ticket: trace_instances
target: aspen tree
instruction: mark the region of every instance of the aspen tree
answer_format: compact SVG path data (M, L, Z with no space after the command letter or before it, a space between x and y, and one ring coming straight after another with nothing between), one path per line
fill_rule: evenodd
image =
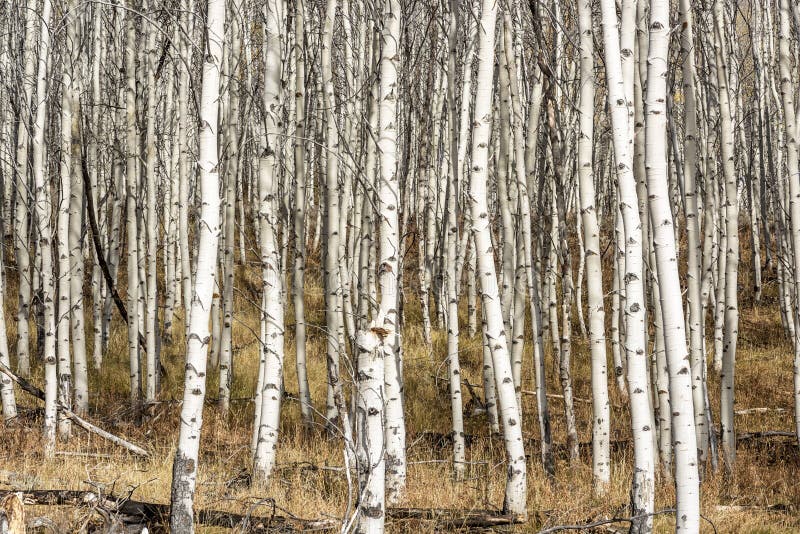
M149 24L143 26L146 32L144 56L145 81L147 88L147 96L145 104L146 128L144 145L146 204L145 223L145 253L146 261L144 266L146 270L145 287L145 313L144 317L146 345L146 359L144 387L144 399L146 403L154 402L157 393L158 367L157 341L158 317L158 283L157 279L158 237L158 226L156 206L157 191L156 176L156 137L155 133L156 95L157 89L155 76L156 62L156 29Z
M136 25L133 12L129 11L126 15L125 69L126 83L125 101L126 117L126 160L125 183L127 250L127 301L128 323L128 351L130 371L130 400L134 408L138 408L141 401L140 356L139 349L139 302L138 298L140 277L139 273L138 230L136 210L136 201L138 190L138 161L139 139L136 122Z
M345 440L345 461L349 466L354 463L353 458L354 454L351 423L345 401L339 361L340 351L344 352L346 348L341 341L341 333L343 326L341 316L341 292L340 271L338 257L339 249L339 222L338 159L339 135L336 118L332 57L333 35L337 4L337 0L327 0L321 43L321 71L324 107L326 111L326 152L330 154L326 158L325 175L327 210L326 224L327 242L324 266L326 302L327 349L328 393L326 414L329 431L334 429L334 419L338 417L340 425L339 429Z
M403 409L402 371L398 310L401 236L398 212L401 207L401 194L397 173L396 156L397 144L399 83L398 79L401 14L400 2L396 0L384 0L382 16L384 23L381 39L378 148L380 155L380 177L378 193L380 241L378 255L379 281L381 296L380 315L383 319L381 327L389 331L383 341L385 421L386 500L390 505L398 502L404 490L406 481L405 428Z
M687 248L687 305L689 316L689 329L693 399L697 439L698 461L701 467L705 464L708 445L708 429L704 404L705 381L704 374L705 365L704 342L704 317L701 299L701 241L698 208L698 193L696 180L697 162L697 117L694 79L696 75L694 48L694 25L691 4L688 0L681 0L680 7L682 22L681 42L683 93L685 103L684 110L684 125L685 129L683 174L685 182L685 199L684 208L686 220Z
M235 0L232 4L233 18L230 23L231 45L227 57L227 93L229 97L229 103L225 111L226 115L224 134L226 141L225 189L223 201L224 220L222 242L222 319L220 341L219 370L220 374L218 393L220 411L226 415L230 408L230 391L233 374L232 338L235 273L234 255L236 215L236 186L239 176L239 128L241 80L239 74L240 69L241 35L242 31L241 12L242 6L240 0Z
M181 262L182 291L183 299L185 331L187 338L189 333L189 315L192 305L193 293L191 256L189 241L189 159L187 138L189 125L188 118L189 111L188 98L192 60L193 55L190 51L188 40L192 35L194 0L181 0L181 6L185 8L185 15L180 19L188 28L189 36L184 36L180 41L179 47L181 56L187 61L185 67L180 69L178 84L178 148L180 155L178 171L179 175L179 187L178 191L179 213L178 227Z
M179 439L173 465L170 523L172 532L194 533L192 509L196 484L203 408L205 392L208 344L212 341L209 336L208 323L215 282L220 221L219 213L220 205L217 137L218 133L219 87L224 40L225 4L224 0L208 0L207 18L205 25L206 38L201 91L199 132L200 136L198 163L200 171L199 184L202 203L198 228L197 270L195 275L187 347L184 389Z
M17 133L16 168L16 197L14 217L15 238L14 242L19 282L18 296L16 353L18 370L21 376L26 377L30 374L29 324L33 277L31 271L31 260L28 216L31 211L30 200L35 201L30 194L28 165L33 116L33 95L37 86L35 76L38 63L35 46L37 41L37 24L39 20L37 8L38 0L27 0L25 11L25 32L22 55L24 64L23 89L20 117Z
M264 156L259 159L260 237L260 242L265 309L262 318L265 322L264 363L260 370L263 374L260 395L259 419L256 423L258 435L254 458L254 473L260 481L268 481L275 464L279 424L280 404L283 387L284 333L283 278L277 238L278 220L276 207L278 199L278 182L276 168L276 153L279 148L279 140L282 133L280 116L281 44L280 27L283 14L283 1L271 0L267 3L264 47L265 69L264 96L265 122L265 142Z
M723 16L723 4L718 0L714 2L714 34L717 81L719 96L721 162L723 173L726 199L723 205L724 210L726 238L725 255L724 329L721 380L721 410L720 415L723 456L726 472L731 475L736 457L736 438L734 426L734 376L738 329L738 274L739 252L738 225L738 189L733 150L734 143L732 117L729 95L727 67L725 56L725 24Z
M596 492L603 494L610 481L610 411L607 380L606 345L604 331L605 316L603 306L603 291L600 249L600 231L595 208L596 198L594 184L592 151L593 139L595 84L594 67L594 50L592 24L591 0L578 0L578 18L580 34L580 130L578 144L578 169L580 208L586 254L589 333L591 350L593 415L592 440L592 463Z
M356 339L358 385L355 415L358 449L359 494L357 532L370 533L380 533L384 532L386 491L385 418L385 390L384 381L386 361L384 343L392 337L391 324L386 324L385 312L396 305L396 294L392 292L391 280L387 280L381 271L381 282L389 282L387 287L382 286L381 298L378 313L368 325L364 324ZM370 99L369 128L376 127L377 133L381 134L378 123L380 80L376 80L372 85ZM386 213L384 189L396 188L396 180L385 181L382 173L376 180L380 180L377 190L379 214ZM366 164L367 178L371 179L376 172L377 157L375 144L371 142L372 136L367 136L368 151ZM372 41L373 55L379 65L383 56L377 26ZM368 200L372 192L368 189L364 194L364 214L373 210ZM368 270L372 264L368 250L362 250L362 260ZM387 245L399 237L389 229L387 240L381 239L381 245ZM372 225L371 218L367 218L368 227L361 229L368 233ZM362 243L362 247L371 247L372 239ZM384 16L392 13L386 9ZM361 290L368 293L368 287Z
M672 423L672 437L675 460L675 476L677 507L676 531L698 532L700 527L700 497L697 458L697 444L692 394L691 365L686 343L685 326L677 259L677 253L668 187L666 150L667 146L667 84L669 45L669 0L652 0L650 6L646 129L646 159L650 214L653 228L653 247L655 252L666 358L669 371L669 392Z
M293 296L295 320L296 369L298 380L298 392L303 421L309 431L313 422L313 416L306 363L306 334L304 288L306 260L306 172L305 159L306 155L305 144L305 80L306 76L305 59L305 0L297 0L295 4L294 19L294 27L295 93L295 132L294 151L295 175L294 247Z
M72 408L73 383L72 362L70 348L70 320L73 314L73 300L80 301L80 295L71 296L72 282L80 274L73 267L73 243L79 236L72 236L72 219L79 217L79 213L73 214L72 186L73 178L73 142L77 147L79 142L77 127L79 119L75 95L80 92L76 89L78 82L73 75L79 70L74 67L78 56L77 16L73 12L67 24L65 49L69 51L65 56L62 69L61 122L61 157L59 173L60 181L57 222L58 286L57 327L57 347L59 386L59 403L68 408ZM59 421L59 433L61 438L65 440L71 436L71 421L65 416L60 416ZM87 395L85 375L82 379L82 388ZM80 292L82 288L82 279L75 288ZM85 351L83 357L83 370L85 374ZM83 259L78 249L79 261Z
M472 230L477 258L482 302L486 324L486 333L491 353L498 393L499 408L508 465L504 504L503 509L507 512L522 517L526 517L526 467L520 420L513 383L510 361L499 298L493 246L491 242L486 189L488 170L488 145L491 127L491 108L494 81L493 76L495 45L495 28L499 4L493 0L483 0L479 28L478 67L472 147L472 160L469 197L472 222Z
M791 24L789 10L790 6L788 0L781 0L780 5L779 42L779 57L780 89L785 131L785 145L790 197L790 218L792 243L794 247L793 278L795 296L800 295L800 225L800 167L798 149L798 136L800 132L797 127L791 69ZM794 352L794 390L795 432L800 437L800 339L797 335L800 318L800 306L795 302L793 318L795 323Z
M32 134L32 168L34 180L34 190L35 212L37 223L39 250L41 254L41 284L43 307L43 336L45 375L44 454L45 458L53 458L55 454L57 407L57 399L59 388L56 348L56 315L54 270L52 252L52 231L51 218L52 202L49 185L46 181L45 156L45 129L47 110L47 76L51 62L50 49L51 34L50 29L52 6L51 0L44 0L41 13L41 26L36 74L36 103Z
M647 375L644 315L645 300L643 291L642 264L641 220L639 216L630 140L631 136L621 64L620 45L615 6L611 0L601 0L601 6L606 74L616 168L619 191L619 204L624 228L625 246L625 342L632 427L634 439L634 470L631 494L633 515L641 517L633 522L632 529L636 532L650 532L652 528L652 512L654 508L654 460L649 388Z
M72 340L74 377L73 381L74 409L80 416L88 411L89 390L85 332L83 287L84 283L84 252L83 248L84 206L84 186L81 173L81 162L82 154L79 124L81 112L80 101L77 97L77 88L72 95L74 106L71 126L71 175L69 211L69 236L68 241L69 251L70 287L70 320Z
M452 425L454 477L458 480L462 479L466 470L463 406L461 387L461 372L459 356L459 339L460 331L458 310L460 280L454 275L457 271L459 234L457 209L461 178L458 160L450 162L446 199L446 216L447 236L445 279L447 298L446 324L447 332L447 358ZM449 3L448 20L448 43L447 98L450 106L451 156L457 159L460 148L456 127L458 115L455 93L456 73L457 33L462 21L460 0L454 0ZM462 94L462 101L469 101L472 95Z
M546 393L546 385L543 330L543 319L541 305L540 286L538 282L539 271L534 260L534 244L532 234L531 197L535 176L537 142L542 92L542 75L537 65L534 70L535 80L532 88L528 106L527 121L528 138L522 155L517 151L517 158L524 162L526 174L517 176L520 193L519 197L521 205L524 258L526 265L526 274L533 334L533 361L537 411L541 442L541 456L544 469L549 477L554 477L554 464L552 452L552 437L550 424L549 405Z
M4 421L9 421L17 417L17 410L16 401L13 383L10 377L0 371L0 404ZM10 358L8 348L8 339L5 318L5 307L0 304L0 366L3 368L11 368ZM4 275L2 265L0 265L0 303L4 303L6 285L3 277Z

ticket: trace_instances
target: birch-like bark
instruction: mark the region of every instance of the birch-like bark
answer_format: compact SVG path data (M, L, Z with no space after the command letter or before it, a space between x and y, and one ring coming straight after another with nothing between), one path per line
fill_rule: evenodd
M652 512L654 508L654 458L646 358L644 310L646 304L643 291L642 266L641 220L639 216L636 183L633 173L628 109L620 55L620 37L617 27L616 9L613 0L601 0L602 25L606 59L605 63L617 178L619 186L619 198L625 236L625 342L632 425L634 440L634 473L631 493L632 501L632 515L641 517L632 523L632 532L650 532L652 528Z
M400 208L401 198L396 161L398 120L397 107L399 95L399 51L401 19L401 9L399 0L384 0L382 17L384 22L380 68L378 149L380 156L380 177L378 193L379 200L380 236L378 259L381 302L379 315L384 319L381 326L389 332L383 342L384 368L386 492L387 504L397 504L404 490L406 481L405 435L405 424L403 414L402 366L401 361L398 306L400 265L400 230L398 212Z
M74 410L79 414L85 414L88 409L88 374L85 345L83 284L84 280L83 259L82 220L84 195L80 161L81 155L81 142L79 133L80 115L80 102L78 98L80 91L78 58L80 53L79 46L77 4L72 1L68 5L71 16L67 24L67 37L70 65L65 65L62 80L69 80L68 84L63 84L62 91L67 94L62 96L62 103L66 97L69 101L69 136L62 130L63 148L70 152L70 159L62 158L64 163L70 163L70 168L61 170L67 172L70 181L68 215L69 220L67 244L69 251L69 315L60 319L67 320L71 328L74 372L73 386L75 392L67 390L66 395L69 399L67 406L71 406L74 393Z
M780 89L785 129L785 145L790 197L790 217L792 241L794 247L793 276L795 296L800 295L800 164L798 160L798 129L796 121L796 106L792 84L791 65L791 26L788 0L780 0L779 46L779 55ZM795 432L800 437L800 338L797 334L800 330L800 304L795 303L793 319L795 323L794 352L794 388Z
M706 385L704 376L705 368L704 339L704 317L701 299L701 247L696 176L697 166L697 116L694 78L696 74L694 50L694 24L690 0L681 0L680 7L682 22L681 42L683 93L685 101L684 110L684 126L685 130L683 174L685 182L685 196L684 211L686 220L687 248L687 304L689 316L689 332L690 344L692 388L698 457L698 464L700 468L705 464L708 447L708 429L706 418L704 397Z
M738 330L738 274L739 252L738 223L738 190L734 159L734 142L732 116L730 102L725 47L725 31L722 1L716 0L714 6L715 53L717 65L717 81L719 94L721 163L725 182L726 201L724 205L726 238L725 295L724 303L725 312L721 382L721 410L720 415L723 458L726 472L732 475L736 454L736 438L734 426L734 375Z
M672 423L672 438L675 462L676 508L676 531L698 532L700 528L700 498L694 411L693 407L691 365L686 343L684 315L671 208L667 170L667 83L669 48L669 0L650 0L650 33L646 103L646 161L650 212L653 228L653 244L655 251L666 357L669 374L669 392Z
M144 53L145 62L147 97L145 105L146 128L145 141L145 163L146 213L145 217L146 261L144 266L146 270L144 330L146 341L146 370L144 403L152 402L156 399L158 375L157 333L159 323L158 316L158 285L157 274L158 240L156 165L155 127L156 115L156 93L157 89L155 75L157 57L156 42L156 29L149 24L143 24L147 34Z
M581 77L578 152L578 170L580 209L586 257L587 297L592 376L592 461L595 490L601 494L605 493L610 480L610 408L608 396L606 350L604 330L605 316L603 306L603 296L600 233L595 206L596 198L594 186L593 163L595 78L594 73L594 51L591 4L591 0L578 0L578 16L580 39L580 71Z
M305 0L296 0L294 18L295 101L295 131L294 152L295 172L294 253L293 294L295 322L296 370L298 380L298 393L302 417L306 429L310 430L313 423L313 414L306 362L306 336L304 291L305 283L306 251L306 211L305 122L305 80L306 76L305 61Z
M224 131L227 147L225 181L225 190L223 208L225 214L224 219L222 246L223 250L222 263L222 319L220 340L218 401L220 410L224 417L228 414L230 407L230 392L233 374L232 334L234 307L233 297L235 280L234 254L236 217L236 186L239 175L239 133L240 95L242 83L239 74L240 69L241 29L242 4L240 0L234 0L231 7L234 15L230 25L231 43L230 52L227 56L227 65L229 104L225 112L227 116ZM265 201L261 192L261 202ZM279 53L280 39L277 43ZM265 253L262 249L262 260Z
M4 373L0 373L0 404L2 408L3 421L9 421L17 417L17 409L14 388L14 384L11 378ZM8 342L5 318L5 306L0 305L0 365L4 366L10 369L10 358L8 350ZM0 303L5 302L5 282L3 278L4 275L2 265L0 265Z
M84 209L84 186L81 173L81 143L79 126L80 116L80 102L73 92L73 109L71 143L72 160L69 215L69 229L70 291L70 319L72 338L74 378L73 380L74 410L78 415L85 415L88 410L89 389L85 331L83 286L84 282L84 249L83 245Z
M189 334L189 314L191 309L193 296L191 253L189 243L189 150L187 140L188 132L190 75L189 69L191 68L193 55L190 51L187 36L180 40L180 48L181 56L185 58L187 63L180 71L178 86L178 143L180 156L178 169L179 177L178 199L179 205L179 214L178 225L181 262L181 277L184 313L184 328L187 338ZM180 19L188 27L191 37L192 13L194 6L193 0L182 0L181 5L186 5L186 14Z
M276 164L281 135L280 104L281 78L282 72L280 56L281 50L281 21L283 14L283 0L271 0L267 3L264 47L265 69L264 98L266 143L263 157L259 159L260 241L265 310L262 317L265 333L263 377L260 394L261 405L258 425L258 436L254 459L254 472L258 480L265 482L269 479L276 461L279 425L280 405L283 387L284 335L284 309L283 278L278 237L279 220L276 208L278 200L278 176Z
M224 37L225 0L208 0L205 46L201 92L199 126L200 138L198 164L200 171L199 183L202 203L198 228L198 244L197 263L191 309L190 332L188 336L183 401L181 411L179 440L173 464L170 523L172 532L194 533L192 509L196 484L203 410L205 395L208 345L211 341L208 328L211 303L214 292L220 224L220 205L217 137L218 133L219 87Z
M16 318L17 330L17 339L16 350L18 371L21 376L28 377L30 373L30 341L29 324L32 289L29 216L31 200L28 169L30 134L33 116L32 97L36 88L35 74L38 63L35 46L37 39L37 23L39 19L37 8L37 0L28 0L25 11L25 33L22 53L24 62L23 97L21 104L20 119L17 132L16 169L16 200L14 220L15 236L14 241L19 283L18 296L18 306Z
M51 61L50 52L51 35L50 30L52 7L50 0L44 0L41 13L41 27L36 75L36 91L37 105L35 109L32 136L33 147L32 154L32 168L34 180L34 194L39 246L41 257L41 283L43 314L43 350L45 369L44 457L49 459L55 456L57 413L57 398L59 389L56 348L56 308L54 270L52 254L52 231L51 220L52 202L49 184L46 180L45 155L45 132L47 105L47 77Z
M128 351L130 374L130 398L132 406L136 409L141 401L139 338L139 304L138 300L139 288L139 276L138 229L136 211L136 200L138 193L138 166L139 136L137 135L136 112L136 25L134 12L126 12L127 24L125 50L125 65L126 87L125 102L126 114L126 192L127 273Z
M486 333L491 351L498 395L500 417L502 421L505 446L508 465L503 511L526 518L526 464L522 436L522 427L516 400L499 296L494 259L494 251L491 241L487 200L488 156L488 144L491 130L495 41L495 28L499 4L493 0L483 0L480 20L477 85L475 103L475 125L473 133L469 199L471 212L472 228L477 258L482 301L486 326Z
M334 418L339 417L339 430L344 437L345 445L345 460L349 465L353 464L353 449L352 428L345 400L339 365L340 351L344 352L346 348L340 341L340 332L343 328L341 317L341 288L339 258L339 224L340 210L338 186L338 170L339 132L336 117L332 55L334 25L336 14L337 0L327 0L322 36L321 51L323 100L326 111L326 161L325 176L327 208L326 224L327 240L324 265L326 302L328 393L326 416L328 429L334 430Z
M71 280L69 241L70 209L72 158L73 109L72 86L73 81L71 65L65 64L62 71L61 84L62 88L61 101L61 155L59 169L60 184L58 196L56 237L57 243L57 279L58 299L56 313L56 340L58 383L58 402L72 410L72 367L70 347L70 314L71 300L70 296ZM67 441L71 434L71 421L61 412L58 418L58 431L60 439ZM73 29L70 43L70 35L67 35L66 49L77 45ZM41 98L38 105L46 108L46 100Z
M457 270L459 233L457 212L461 178L458 162L454 160L449 167L449 171L446 202L446 224L447 232L446 267L444 271L447 299L446 325L447 329L447 358L452 426L454 475L457 481L463 479L466 467L463 407L461 388L461 372L459 356L459 338L460 330L458 309L460 280L454 276ZM448 60L447 99L450 106L450 121L451 143L451 156L456 157L461 147L458 143L458 134L456 130L458 111L455 99L457 36L461 20L460 9L460 0L454 0L449 4L448 23ZM462 100L471 101L471 95L462 94Z

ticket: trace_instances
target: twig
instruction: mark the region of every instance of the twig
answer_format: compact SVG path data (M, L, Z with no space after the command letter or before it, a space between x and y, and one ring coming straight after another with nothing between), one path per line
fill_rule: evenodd
M87 210L87 218L90 224L93 242L95 250L95 257L100 267L109 290L121 317L126 324L129 322L127 312L124 304L119 294L107 263L100 239L99 229L96 218L96 213L92 194L91 181L86 161L88 161L84 153L81 159L81 164ZM146 339L141 332L137 332L140 346L145 353L147 349ZM81 136L83 138L83 126L80 122Z
M110 458L114 457L110 454L85 452L77 451L56 451L56 456L74 456L85 457L106 458Z
M120 437L114 435L88 422L73 412L62 403L56 400L58 407L64 415L72 420L80 427L130 451L135 454L146 458L150 456L148 452L140 447ZM24 391L45 402L45 395L43 391L31 383L15 374L4 364L0 361L0 371L8 376L18 384Z
M785 408L778 408L760 407L756 407L758 408L753 408L738 410L735 411L735 415L746 415L766 413L773 412L779 413L783 413L787 411Z
M776 437L796 437L796 433L789 431L761 431L757 432L741 433L737 435L737 440L751 440L763 438Z
M585 530L609 524L626 522L631 524L637 520L655 516L675 513L677 509L671 508L650 513L637 515L628 517L617 517L609 519L596 521L589 523L569 525L558 525L541 530L536 534L549 534L562 531L571 530ZM709 523L715 534L718 533L713 522L701 514L702 519Z
M93 505L108 512L120 515L124 522L129 524L164 523L168 521L171 505L131 500L127 498L118 498L111 495L104 496L92 491L66 490L34 490L22 492L23 499L27 504L58 506L80 506ZM292 528L309 529L333 529L337 526L333 520L324 520L291 518L273 515L268 517L239 514L220 510L198 510L195 514L195 521L201 525L234 528L247 522L250 532L285 531ZM0 499L13 491L0 491Z

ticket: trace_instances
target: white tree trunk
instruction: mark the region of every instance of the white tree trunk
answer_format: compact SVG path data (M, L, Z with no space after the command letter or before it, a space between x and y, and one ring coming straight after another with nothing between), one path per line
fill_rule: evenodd
M709 428L706 422L705 402L704 397L706 386L705 380L704 327L704 307L701 301L701 241L698 208L698 194L696 181L697 159L697 141L698 133L694 77L696 76L694 49L694 24L690 0L681 0L680 6L682 21L681 41L683 92L685 100L684 115L684 125L685 131L683 172L685 183L685 212L687 233L687 271L689 326L691 358L692 389L697 439L698 465L702 469L706 461Z
M126 110L126 191L127 275L128 350L130 373L130 399L134 409L138 408L141 398L139 339L139 272L138 233L136 209L136 200L138 193L138 167L139 137L136 130L136 77L135 66L136 44L136 29L135 14L129 11L126 15L127 21L127 34L125 48L125 71L127 83L125 100Z
M486 329L493 362L508 465L503 511L526 518L526 465L522 434L522 427L515 395L498 288L489 223L489 211L487 203L488 149L492 115L494 54L495 50L495 28L499 4L493 0L483 0L479 32L479 61L474 115L476 119L472 144L472 160L469 195L473 233L478 264L478 269Z
M306 208L305 123L305 28L305 0L296 0L294 17L295 31L294 57L295 61L295 126L294 159L295 165L294 262L293 292L295 319L296 369L298 380L298 395L304 424L309 431L313 422L313 408L311 401L306 363L306 335L304 294L306 258Z
M194 529L192 508L196 483L203 410L205 395L208 344L212 341L209 335L208 323L215 282L220 221L220 206L217 138L218 134L219 84L224 39L225 5L224 0L208 0L204 62L201 90L200 112L199 177L202 204L198 229L198 254L187 346L185 379L179 439L173 466L170 525L173 532L192 533Z
M72 158L73 101L71 91L73 80L71 75L73 70L65 65L62 74L61 117L61 155L59 169L60 184L58 196L56 237L57 243L57 260L58 275L57 280L58 300L56 314L56 338L58 385L58 402L70 409L72 408L72 366L70 348L70 312L71 304L70 293L72 273L70 267L69 234ZM71 420L62 413L58 417L58 431L60 439L67 441L71 434ZM38 105L46 108L46 102L43 98Z
M608 103L610 110L620 205L625 235L625 342L632 425L634 440L634 470L632 490L632 516L642 516L633 523L632 528L634 532L648 532L652 530L652 512L654 508L654 461L649 388L646 363L645 328L644 320L645 306L642 273L642 232L635 181L632 168L631 137L632 131L629 127L628 104L622 73L619 33L617 29L616 9L613 0L601 0L602 22L606 60L605 64L608 87Z
M158 370L157 338L158 320L158 287L157 273L158 243L158 225L156 205L157 192L156 173L156 140L155 135L156 93L157 89L155 75L157 57L156 42L156 29L147 24L143 24L147 34L144 53L145 61L147 97L145 106L146 126L145 149L145 185L146 191L145 238L146 242L144 250L146 259L144 267L146 271L144 331L146 340L146 372L144 401L148 403L155 401L157 392Z
M669 0L652 0L650 7L650 36L648 66L646 134L646 152L649 204L653 230L653 238L656 260L667 365L669 370L669 392L672 423L672 439L674 451L677 510L676 531L698 532L700 528L700 495L697 458L697 442L693 407L691 365L686 343L684 315L671 208L667 170L667 78L669 50Z
M580 97L580 130L578 144L578 169L580 208L584 242L586 253L588 312L592 375L592 460L595 489L599 494L605 493L610 480L610 408L608 396L606 349L604 330L605 316L603 306L603 296L600 233L595 206L596 199L594 183L592 151L593 147L594 103L595 94L594 51L591 5L591 0L579 0L578 7L580 42L580 70L581 74Z
M27 0L25 14L25 34L23 48L24 71L23 86L24 95L17 133L16 172L16 187L17 191L15 211L15 252L19 279L17 321L17 342L16 350L18 371L21 376L28 377L30 372L29 325L32 285L31 262L28 215L31 210L30 200L36 201L30 193L28 168L30 133L33 115L32 106L32 96L36 87L35 75L38 62L35 47L37 40L37 23L39 19L37 8L37 0Z
M800 295L800 164L798 160L798 130L791 71L791 36L788 0L780 0L779 46L779 68L781 83L780 90L782 98L786 136L787 168L790 193L790 214L792 243L794 247L793 278L796 295ZM800 304L795 303L794 310L795 334L794 341L794 388L795 432L800 437L800 339L797 335L800 323Z
M41 13L41 30L36 79L36 92L38 103L36 107L32 133L33 151L32 167L34 180L35 213L37 221L39 244L38 249L41 255L41 277L44 319L43 332L45 375L44 453L45 458L53 458L55 454L58 385L57 381L55 285L52 252L52 231L51 220L52 202L49 184L46 180L45 155L45 129L47 106L47 80L50 62L50 19L53 5L49 0L44 0Z
M384 363L385 435L386 461L386 499L389 504L397 504L404 490L406 481L405 429L400 351L400 341L398 307L398 284L400 273L400 229L398 213L401 201L396 161L398 121L397 106L399 95L399 48L401 20L400 2L396 0L384 0L383 11L384 28L381 34L382 48L380 65L379 114L378 147L380 155L380 179L378 192L380 223L379 227L380 237L378 262L381 302L379 315L383 318L382 328L388 329L388 333L383 343Z
M726 201L724 205L725 225L727 243L724 249L726 258L725 276L723 353L721 379L721 410L720 415L723 457L727 474L731 474L735 463L736 453L736 438L734 426L734 375L738 330L738 274L739 252L738 225L738 189L734 161L733 119L730 106L729 95L723 13L722 1L716 0L714 6L714 22L717 80L719 95L721 160L725 185Z
M262 316L265 323L264 367L264 376L260 393L261 406L257 423L258 435L254 460L254 473L257 480L264 482L268 480L275 465L278 439L280 407L283 387L284 337L284 310L283 273L281 269L281 255L277 239L279 223L276 205L279 201L276 156L282 134L280 117L281 43L280 31L283 13L283 0L271 0L267 3L264 46L265 68L264 102L267 115L265 123L266 134L264 156L259 160L260 242L265 309Z

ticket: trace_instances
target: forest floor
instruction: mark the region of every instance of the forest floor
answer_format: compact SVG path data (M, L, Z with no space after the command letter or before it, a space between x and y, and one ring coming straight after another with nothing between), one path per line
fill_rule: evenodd
M322 468L343 466L342 442L328 436L322 427L309 435L303 432L298 405L291 399L297 391L291 306L287 311L285 386L277 470L267 487L250 487L240 481L249 467L253 410L252 397L258 363L258 314L251 302L259 302L257 273L240 271L234 328L235 366L230 414L224 419L212 401L206 405L195 507L265 515L272 513L318 519L343 517L349 491L343 470ZM21 416L0 434L0 488L98 490L149 502L169 503L172 461L176 445L183 373L183 323L178 318L175 339L163 345L162 359L166 370L159 404L152 406L141 425L135 424L130 408L125 327L115 319L108 352L100 372L91 370L91 421L150 450L153 458L143 460L75 427L70 441L58 443L58 451L80 453L43 461L41 442L41 403L18 392ZM489 433L485 414L474 413L469 391L463 387L470 467L465 482L452 482L448 436L450 428L449 394L446 379L446 330L435 328L432 346L424 343L417 297L407 292L403 337L408 466L407 488L400 507L496 510L502 505L505 471L502 439ZM574 324L573 367L578 429L582 444L580 461L569 464L560 387L550 350L547 354L548 387L557 457L555 481L549 482L540 465L536 409L533 395L523 394L524 434L528 441L528 523L498 530L530 533L554 525L580 523L627 515L632 458L628 410L611 379L613 470L609 493L599 498L591 491L591 398L588 347ZM740 440L733 481L709 470L702 485L703 532L781 533L800 532L800 453L792 437L753 437ZM768 408L736 416L737 432L792 431L792 349L781 328L773 280L766 276L765 295L759 306L743 301L736 369L736 409ZM317 333L324 325L323 295L318 283L311 278L306 295L309 327L309 374L315 408L324 411L325 391L324 336ZM480 393L482 358L480 338L461 335L462 376ZM77 528L87 516L87 509L30 507L29 515L46 515L58 521L60 532ZM396 520L389 523L390 532L424 532L453 529L430 522ZM661 473L656 488L656 510L674 506L672 481ZM526 344L523 390L534 390L530 344ZM656 532L672 532L675 519L668 514L655 517ZM718 414L720 380L710 368L711 400ZM208 397L217 397L217 374L209 374ZM16 307L13 288L6 302L7 319ZM43 386L41 366L37 366L31 381ZM9 339L16 339L14 321L9 319ZM466 306L462 307L462 324L466 324ZM199 532L222 531L200 527Z

